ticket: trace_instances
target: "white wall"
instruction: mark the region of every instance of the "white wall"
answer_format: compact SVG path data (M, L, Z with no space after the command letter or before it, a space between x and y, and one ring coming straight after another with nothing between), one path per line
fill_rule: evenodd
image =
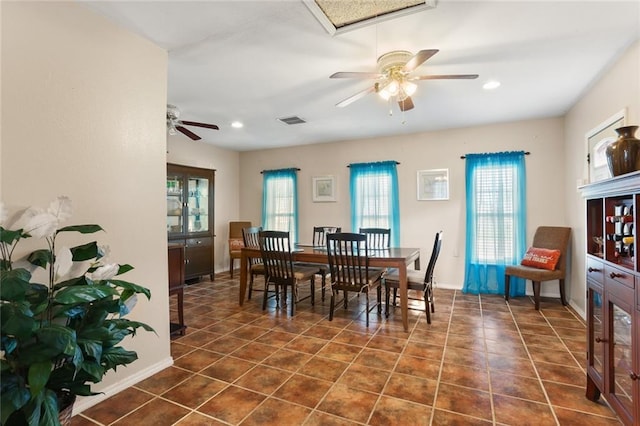
M436 271L436 282L443 286L461 289L464 278L465 210L465 161L459 158L466 153L523 150L532 152L526 159L529 207L527 233L530 242L537 225L565 225L564 194L557 189L564 179L563 119L559 118L546 119L390 137L246 152L241 153L241 184L240 211L248 213L247 219L260 223L262 184L261 170L288 167L299 167L299 213L300 242L310 241L313 225L329 225L342 226L344 231L350 229L349 175L348 163L393 160L399 161L398 171L400 191L401 245L421 248L424 260L429 256L435 232L444 230L444 240ZM450 173L450 201L416 201L417 170L448 168ZM338 201L334 203L312 203L312 176L333 175L337 178ZM417 108L416 115L406 119L422 119Z
M567 224L573 228L572 249L572 279L568 294L576 309L582 312L586 310L585 296L586 292L584 259L585 255L585 201L576 189L579 182L588 180L588 168L586 160L587 150L586 133L623 108L627 108L627 124L640 124L640 41L636 41L621 57L585 94L571 109L565 116L565 161L566 177L564 184L564 190L567 201Z
M75 209L72 224L98 223L107 231L97 236L99 243L110 245L112 261L132 264L136 268L123 277L150 288L152 295L150 303L143 296L130 317L150 324L158 334L141 331L133 340L124 342L126 348L137 351L139 358L135 363L108 376L95 390L105 391L106 395L79 400L75 409L83 409L171 364L167 273L165 179L166 175L165 114L167 78L167 52L143 39L119 28L74 2L2 2L1 147L0 187L3 201L12 207L45 206L58 195L67 195L73 200ZM67 244L75 243L65 238Z
M228 270L229 266L228 245L228 221L242 220L246 218L239 210L239 183L240 179L239 166L240 153L216 147L199 141L193 141L180 134L174 136L169 136L167 146L167 162L202 168L215 169L215 206L214 211L215 231L215 268L216 272ZM236 268L240 263L236 261Z

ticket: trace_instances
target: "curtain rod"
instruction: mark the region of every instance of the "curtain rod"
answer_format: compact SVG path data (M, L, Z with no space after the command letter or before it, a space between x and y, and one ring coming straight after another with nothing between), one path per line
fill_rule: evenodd
M283 169L279 169L263 170L260 173L262 174L266 172L278 171L285 170L294 170L299 171L302 169L298 168L287 168Z
M396 161L395 162L396 165L402 164L400 162ZM348 168L352 165L350 164L346 166L348 167Z
M466 157L466 155L462 155L464 156L460 156L460 159L465 159ZM527 151L528 152L524 152L525 155L530 155L531 153Z

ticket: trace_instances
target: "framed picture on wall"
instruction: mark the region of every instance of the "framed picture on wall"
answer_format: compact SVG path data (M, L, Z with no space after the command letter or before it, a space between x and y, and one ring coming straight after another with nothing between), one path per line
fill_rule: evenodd
M316 177L312 177L313 195L313 202L336 202L336 197L335 176L318 176Z
M449 173L448 169L432 169L430 170L421 170L417 172L417 200L449 200Z
M595 182L612 177L607 163L606 152L608 145L617 140L617 135L615 129L625 125L626 119L626 108L619 111L594 128L587 132L586 137L588 152L587 158L589 173L589 182Z

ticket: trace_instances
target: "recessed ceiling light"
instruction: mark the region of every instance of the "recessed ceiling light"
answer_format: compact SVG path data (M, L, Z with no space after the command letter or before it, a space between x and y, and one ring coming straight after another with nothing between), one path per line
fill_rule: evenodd
M493 90L499 87L501 84L500 82L495 80L492 80L487 82L483 85L483 89L488 90Z
M235 121L231 123L231 126L234 128L241 128L243 127L243 123L239 121Z

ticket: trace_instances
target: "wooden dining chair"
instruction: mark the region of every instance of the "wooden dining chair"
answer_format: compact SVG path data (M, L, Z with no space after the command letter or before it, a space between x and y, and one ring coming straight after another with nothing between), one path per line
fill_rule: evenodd
M248 298L250 301L253 292L254 276L265 276L265 268L261 257L250 257L248 260L249 269L248 271L250 279L248 290ZM253 227L243 228L242 231L244 246L250 248L259 249L259 232L262 231L262 227Z
M282 289L282 300L285 307L287 302L287 287L291 288L291 316L295 315L295 306L297 302L305 299L310 298L313 306L315 299L315 275L317 271L317 267L302 267L294 265L289 236L289 232L277 231L259 231L259 244L265 270L265 282L263 304L263 309L265 311L268 297L268 285L273 284L275 288L276 306L279 307L279 294ZM301 299L298 296L298 284L304 281L310 281L310 295Z
M368 249L384 249L390 247L390 238L391 228L360 228L358 233L366 235L367 239Z
M378 314L381 314L381 283L382 271L378 269L370 269L369 264L367 238L364 234L346 233L335 233L326 235L327 250L331 280L331 296L329 321L333 320L336 298L341 290L344 295L344 307L347 308L348 298L348 292L353 291L366 294L366 325L369 326L369 312L374 307L370 307L369 292L375 288L377 292L377 302Z
M341 227L323 226L313 226L313 238L312 245L318 247L326 247L326 235L329 231L336 232L341 232ZM317 266L319 266L318 273L321 277L321 294L323 303L325 299L326 285L326 278L329 271L329 264L321 264ZM315 266L312 264L297 263L298 265L303 266Z
M542 262L536 266L526 266L527 261L521 262L526 264L507 266L505 270L505 290L504 297L508 301L510 297L510 280L511 276L519 277L532 282L534 297L535 309L540 310L540 298L541 282L548 281L558 280L561 302L565 307L567 304L565 293L565 281L567 258L567 252L571 231L570 227L540 226L536 230L532 244L532 249L541 249L554 251L558 251L559 256L555 258L557 262L552 269L546 269ZM530 265L536 265L536 262L531 262Z
M433 293L433 278L435 267L441 248L443 236L443 232L440 231L435 234L435 238L428 266L424 275L419 271L407 271L407 289L412 290L421 291L423 295L427 323L431 325L431 313L435 313L435 307ZM383 276L383 282L385 289L385 316L389 317L390 292L393 288L393 306L396 306L396 301L397 291L400 286L400 278L398 273L392 273Z
M230 278L234 278L233 277L235 259L240 259L241 255L241 250L244 246L242 231L245 227L251 227L252 223L248 221L229 221L229 232L228 241L229 253L230 269L229 267L230 274Z

